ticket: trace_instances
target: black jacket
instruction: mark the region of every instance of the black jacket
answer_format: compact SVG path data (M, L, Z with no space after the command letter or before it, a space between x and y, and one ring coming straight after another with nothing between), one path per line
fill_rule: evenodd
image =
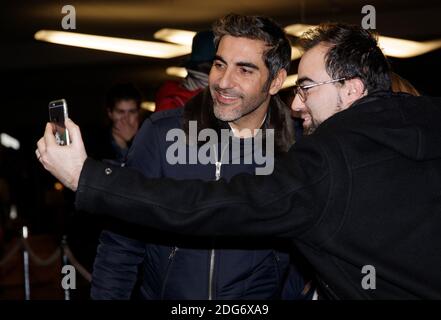
M183 183L167 179L145 179L137 173L123 169L113 169L111 174L105 175L105 165L88 159L83 168L76 197L76 206L89 212L110 214L137 223L178 232L202 235L275 235L292 239L314 267L322 284L322 294L332 298L385 299L441 298L441 99L377 93L360 100L348 109L336 114L321 124L315 133L299 141L277 165L272 176L237 176L229 182L213 182L187 181ZM373 266L375 270L375 289L363 289L364 266Z
M191 237L131 227L117 225L101 234L100 243L94 265L91 292L92 299L128 299L134 290L134 296L143 299L261 299L280 298L283 284L288 274L289 258L289 247L279 239L254 239L239 237L231 239ZM205 128L201 123L200 118L207 110L212 110L212 101L208 90L188 102L183 108L156 113L146 120L137 135L129 154L126 166L137 170L147 177L155 178L166 177L182 180L191 178L209 181L215 180L216 174L215 158L220 164L220 177L229 180L235 175L245 172L254 174L256 163L245 164L244 158L253 153L245 154L243 144L239 155L239 164L226 163L227 153L231 154L231 143L218 144L216 140L210 148L213 152L211 164L171 164L167 159L168 149L176 142L165 140L171 130L188 128L188 121L197 121L198 133ZM289 109L276 98L272 98L265 127L269 127L280 111L270 112L277 108ZM290 291L290 298L301 297L302 285L303 280L297 272L290 272L290 282L300 284L298 292ZM227 125L213 117L206 117L211 120L210 126L217 130ZM291 128L282 129L276 125L278 133L293 132L293 121L289 121ZM187 146L185 153L198 152L198 145Z

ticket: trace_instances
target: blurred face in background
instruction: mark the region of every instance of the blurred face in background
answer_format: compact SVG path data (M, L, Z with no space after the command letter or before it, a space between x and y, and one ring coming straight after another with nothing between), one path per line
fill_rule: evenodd
M129 99L125 100L121 100L116 102L114 108L108 110L108 115L112 123L112 134L115 141L121 148L125 148L129 145L126 144L133 139L137 132L139 127L139 108L135 100Z
M139 124L139 109L135 100L121 100L116 102L114 108L108 110L108 115L111 121L113 126L117 123L121 123L121 122L125 123L129 126L138 128Z

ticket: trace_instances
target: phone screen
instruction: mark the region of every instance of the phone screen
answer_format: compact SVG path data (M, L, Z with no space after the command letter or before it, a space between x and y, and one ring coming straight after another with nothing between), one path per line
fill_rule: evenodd
M49 118L51 123L53 123L55 134L57 144L62 145L68 145L70 142L68 132L65 126L64 122L67 115L67 104L65 99L57 100L49 103Z

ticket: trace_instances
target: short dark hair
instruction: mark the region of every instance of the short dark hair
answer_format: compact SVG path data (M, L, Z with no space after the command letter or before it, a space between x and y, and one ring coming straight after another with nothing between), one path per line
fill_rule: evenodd
M379 90L391 90L390 70L390 66L386 57L378 46L377 35L356 25L349 25L337 23L325 23L305 32L298 41L304 52L320 44L331 45L326 55L325 60L326 71L333 79L342 78L359 78L363 83L368 92Z
M120 83L115 85L111 88L107 94L106 99L106 109L113 110L115 106L119 101L126 100L135 100L138 110L140 107L142 98L141 94L137 88L131 83Z
M269 71L269 82L275 78L280 69L285 69L288 73L291 60L291 44L284 30L276 22L269 18L261 16L249 16L234 14L230 14L215 22L213 28L215 45L216 51L222 36L229 35L235 37L242 37L255 40L260 40L264 42L268 48L264 53L264 62Z

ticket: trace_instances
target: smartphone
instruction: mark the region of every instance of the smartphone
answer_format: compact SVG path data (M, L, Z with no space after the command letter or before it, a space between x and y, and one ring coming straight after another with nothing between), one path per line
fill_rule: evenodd
M70 140L68 131L65 126L65 120L68 116L67 104L65 99L61 99L59 100L55 100L50 102L48 107L49 109L49 120L53 125L57 144L62 145L70 145Z

